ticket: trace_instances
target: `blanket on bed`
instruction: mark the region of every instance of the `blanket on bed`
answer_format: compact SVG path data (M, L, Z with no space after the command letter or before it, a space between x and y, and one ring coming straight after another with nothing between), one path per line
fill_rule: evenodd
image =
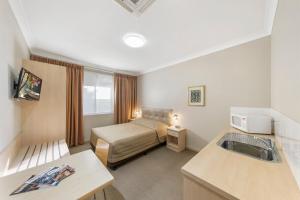
M97 128L92 128L91 140L90 140L93 145L96 146L98 138L102 139L109 144L108 161L112 163L116 162L129 157L145 150L159 144L160 142L164 142L166 137L167 131L167 125L159 121L141 118L128 123L109 126Z

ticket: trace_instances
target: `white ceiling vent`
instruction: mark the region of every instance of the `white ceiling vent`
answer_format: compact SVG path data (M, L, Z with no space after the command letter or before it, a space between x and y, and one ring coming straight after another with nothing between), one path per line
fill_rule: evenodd
M117 2L123 7L129 11L130 12L135 13L139 15L143 13L155 0L114 0Z

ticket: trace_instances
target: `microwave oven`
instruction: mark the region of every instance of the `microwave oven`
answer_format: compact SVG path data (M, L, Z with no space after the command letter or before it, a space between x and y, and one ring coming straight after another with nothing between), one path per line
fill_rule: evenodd
M231 126L238 129L248 133L263 134L271 134L272 132L272 119L271 117L266 115L248 114L231 114Z

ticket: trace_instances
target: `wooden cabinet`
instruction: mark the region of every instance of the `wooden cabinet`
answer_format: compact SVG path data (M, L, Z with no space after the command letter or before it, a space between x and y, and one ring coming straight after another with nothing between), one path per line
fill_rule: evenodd
M167 131L167 146L168 148L177 152L180 152L184 150L186 145L186 129L181 128L169 127Z
M183 196L183 200L228 200L227 198L223 197L211 190L203 186L189 178L185 176L184 177Z

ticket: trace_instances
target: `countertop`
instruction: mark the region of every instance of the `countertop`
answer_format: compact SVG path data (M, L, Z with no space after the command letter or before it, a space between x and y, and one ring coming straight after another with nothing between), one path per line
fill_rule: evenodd
M223 135L229 132L235 132L247 134L235 129L230 129L221 133L186 164L182 168L182 173L186 176L197 182L203 186L231 200L239 199L244 200L300 200L300 191L298 187L279 144L275 141L281 158L281 163L276 163L260 160L238 153L226 150L216 144ZM276 140L274 136L257 135L257 136L270 138Z

